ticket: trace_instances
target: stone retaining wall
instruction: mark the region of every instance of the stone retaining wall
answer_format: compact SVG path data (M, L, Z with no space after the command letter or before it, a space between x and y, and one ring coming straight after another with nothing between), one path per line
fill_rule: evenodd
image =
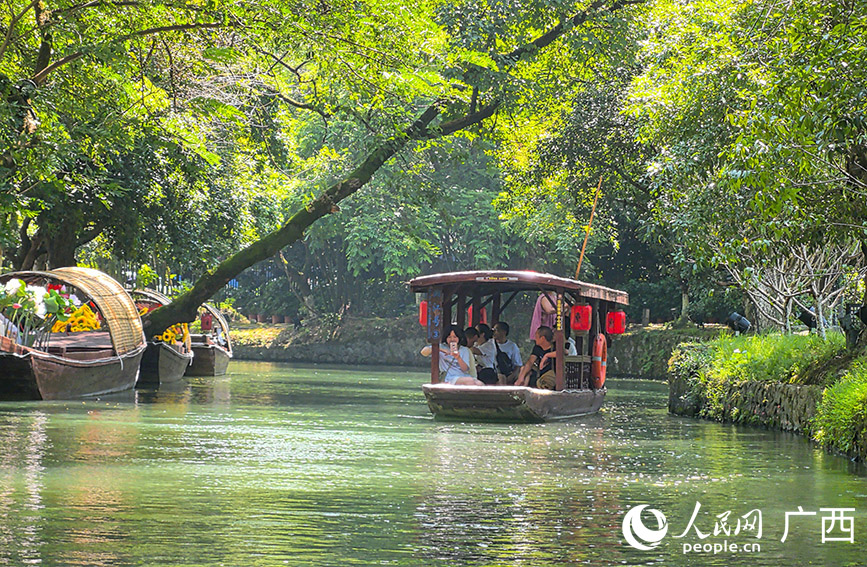
M728 385L722 393L723 405L722 415L718 415L718 410L712 409L707 397L698 384L690 378L678 377L671 377L669 381L669 412L676 415L707 417L729 422L763 426L769 428L807 434L811 431L809 423L815 414L817 404L821 399L823 387L815 385L800 385L760 382L746 382Z
M681 343L708 340L719 337L720 329L695 330L691 335L678 330L668 329L639 328L622 335L610 337L607 366L610 377L633 377L649 379L664 380L668 379L668 362L675 348Z
M357 341L345 343L328 342L302 345L291 345L272 347L235 344L234 355L236 359L281 362L332 363L336 364L367 365L409 366L422 368L429 367L430 360L420 355L421 343L417 340L407 340L405 341L387 341L377 342Z
M328 363L373 365L395 365L425 368L429 366L429 359L422 357L419 352L424 343L423 339L414 338L406 340L327 342L291 345L245 345L235 340L234 352L236 359L284 362ZM651 330L639 329L610 339L608 355L608 375L615 377L636 377L663 380L667 378L668 362L673 350L679 343L704 338L669 330ZM527 341L521 345L522 354L526 357L532 348L531 342ZM714 332L709 331L705 337L712 338L718 335L718 331Z

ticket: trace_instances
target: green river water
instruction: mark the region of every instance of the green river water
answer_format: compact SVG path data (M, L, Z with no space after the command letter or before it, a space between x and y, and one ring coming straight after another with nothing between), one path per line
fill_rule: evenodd
M197 379L168 391L140 391L113 399L70 402L0 402L0 566L144 566L557 565L864 565L867 560L867 487L864 468L825 453L798 436L668 416L666 384L637 380L609 380L609 393L601 414L566 422L530 425L441 422L431 419L420 386L427 378L425 371L311 367L233 361L228 376ZM625 512L642 503L664 515L669 529L656 548L644 551L628 546L622 529ZM656 531L660 526L652 510L643 510L639 524ZM782 542L785 515L800 508L815 515L791 516L786 542ZM686 531L698 502L700 507L692 527Z

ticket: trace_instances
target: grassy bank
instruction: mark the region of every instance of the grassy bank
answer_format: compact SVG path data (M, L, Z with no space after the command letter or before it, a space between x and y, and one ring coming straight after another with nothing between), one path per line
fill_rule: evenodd
M673 354L669 364L669 374L673 389L677 387L679 397L690 410L677 413L693 414L710 419L786 428L790 416L805 417L803 432L826 447L843 452L853 457L867 460L867 353L863 348L847 352L842 334L829 334L827 341L815 335L769 335L725 337L699 344L691 343L681 345Z

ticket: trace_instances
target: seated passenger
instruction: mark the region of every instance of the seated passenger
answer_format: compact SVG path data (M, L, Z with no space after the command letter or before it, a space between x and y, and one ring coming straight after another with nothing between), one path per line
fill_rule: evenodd
M478 342L479 338L479 332L473 327L468 327L464 330L464 334L466 338L466 346L472 351L476 346Z
M554 357L553 332L549 326L539 326L534 339L536 344L528 360L523 366L515 383L516 386L527 386L534 388L543 386L547 389L553 389L554 383Z
M466 346L466 339L462 331L454 326L449 326L440 346L439 367L443 382L453 385L471 385L482 386L485 384L472 376L475 371L474 362L472 354ZM427 345L420 351L423 356L431 356L431 346Z
M513 384L517 378L521 367L523 363L519 348L517 344L507 338L510 330L509 324L503 321L499 321L494 325L493 332L495 353L494 354L494 359L498 373L499 383L503 385ZM501 353L506 355L506 360L501 360L505 357L500 356ZM508 361L511 364L504 364Z
M498 374L495 368L496 352L496 348L493 337L493 332L487 324L481 323L476 326L480 336L476 347L472 349L475 355L478 368L478 379L486 384L491 385L497 384L499 380Z

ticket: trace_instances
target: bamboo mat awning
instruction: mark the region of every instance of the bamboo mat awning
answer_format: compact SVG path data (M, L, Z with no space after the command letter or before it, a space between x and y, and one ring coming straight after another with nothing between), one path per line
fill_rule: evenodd
M31 283L41 278L58 281L73 286L87 295L101 313L110 334L112 345L117 355L121 356L142 347L144 340L141 318L131 297L116 280L95 269L79 267L63 267L46 272L33 271L10 272L0 276L0 281L5 282L13 278L18 278Z
M205 302L202 307L212 314L221 326L225 335L226 343L226 347L230 354L232 352L232 346L230 336L228 323L220 311L214 306Z
M167 296L155 290L147 288L140 288L132 291L131 295L135 297L139 296L148 301L165 306L171 303L171 299Z

